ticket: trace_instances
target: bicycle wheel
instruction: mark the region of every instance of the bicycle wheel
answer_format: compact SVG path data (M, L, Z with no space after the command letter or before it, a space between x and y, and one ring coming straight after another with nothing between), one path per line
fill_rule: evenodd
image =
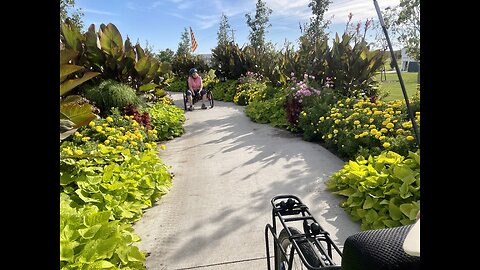
M187 108L187 98L185 93L183 93L183 97L184 109L186 112Z
M210 108L213 108L214 107L214 103L213 94L211 91L208 91L207 94L207 99L209 100Z
M285 270L289 269L288 267L289 257L291 250L293 246L289 238L288 232L284 228L280 233L278 240L280 245L286 251L286 256L283 255L279 247L275 245L276 251L277 249L276 263L275 265L277 266L276 270ZM307 242L303 242L298 244L306 260L310 265L314 267L318 267L321 265L318 258L313 249ZM304 266L298 254L298 251L295 251L291 270L292 269L309 269L305 266ZM289 229L293 235L302 234L298 229L289 226Z

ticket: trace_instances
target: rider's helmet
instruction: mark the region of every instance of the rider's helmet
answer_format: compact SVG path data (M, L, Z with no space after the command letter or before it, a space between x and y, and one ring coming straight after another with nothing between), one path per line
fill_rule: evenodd
M194 74L194 73L198 73L197 69L196 68L192 68L189 70L189 74L190 76Z

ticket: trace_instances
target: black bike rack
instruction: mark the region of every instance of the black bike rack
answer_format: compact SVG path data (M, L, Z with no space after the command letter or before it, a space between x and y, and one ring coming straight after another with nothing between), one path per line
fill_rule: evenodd
M332 258L334 250L342 258L342 252L331 239L328 232L323 229L312 215L306 205L297 197L293 195L278 195L271 199L272 209L272 224L267 224L265 228L266 253L267 261L267 269L271 270L269 244L269 231L274 238L274 257L283 256L288 259L288 270L292 269L293 259L296 251L304 266L308 269L341 269L341 266L335 264ZM279 242L277 231L277 218L283 227L287 231L292 247L288 257L285 251ZM307 243L315 251L320 263L320 267L313 266L308 262L299 245L301 243ZM293 235L287 223L295 221L303 221L303 233ZM275 265L275 269L280 269L280 265ZM279 249L282 254L277 254ZM277 264L277 259L274 263Z

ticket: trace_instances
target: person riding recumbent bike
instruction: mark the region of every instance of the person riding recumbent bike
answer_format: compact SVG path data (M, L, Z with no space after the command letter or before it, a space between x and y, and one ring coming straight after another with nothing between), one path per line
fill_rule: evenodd
M183 93L184 109L190 111L194 109L194 104L199 101L202 101L202 109L207 109L206 102L212 109L214 105L214 101L212 92L210 86L203 88L203 84L202 79L199 75L197 70L194 68L189 69L189 75L187 79L187 90Z

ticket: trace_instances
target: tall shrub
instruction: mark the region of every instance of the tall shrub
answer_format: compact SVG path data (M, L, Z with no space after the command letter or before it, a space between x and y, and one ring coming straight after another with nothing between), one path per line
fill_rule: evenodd
M380 71L383 65L385 55L380 50L370 51L366 41L363 39L355 43L352 48L351 42L352 36L344 33L341 40L337 34L333 42L332 48L327 57L328 66L326 72L326 76L333 78L334 89L340 94L346 97L353 97L370 98L374 101L378 95L378 83L375 78L375 74Z

